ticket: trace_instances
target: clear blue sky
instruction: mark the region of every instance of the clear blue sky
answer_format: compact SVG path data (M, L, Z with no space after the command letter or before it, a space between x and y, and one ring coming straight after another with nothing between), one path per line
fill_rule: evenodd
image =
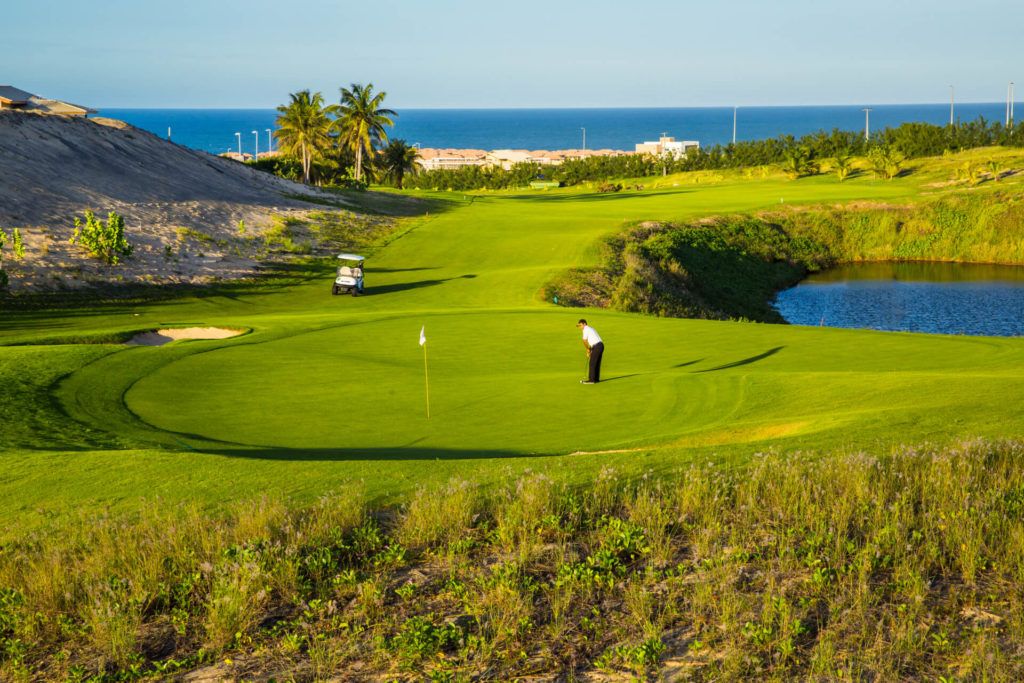
M959 101L1002 101L1010 79L1024 85L1024 51L1020 50L1024 0L870 0L839 2L832 0L524 0L493 2L486 0L308 0L292 3L282 0L6 0L0 10L0 81L45 95L105 107L270 107L286 100L288 92L310 87L335 101L339 85L367 81L388 92L388 103L395 107L475 107L678 106L901 103L946 101L952 83Z

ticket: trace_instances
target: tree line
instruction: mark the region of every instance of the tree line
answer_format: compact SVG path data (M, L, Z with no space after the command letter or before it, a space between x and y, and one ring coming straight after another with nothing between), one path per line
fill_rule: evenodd
M454 169L439 169L420 173L406 181L406 186L424 189L500 189L522 187L536 179L553 180L567 186L616 178L648 177L680 172L778 165L793 178L819 172L818 160L831 159L833 169L842 180L850 173L853 157L866 157L874 171L881 177L891 178L899 174L903 159L939 155L946 152L994 145L1024 147L1024 126L1008 127L979 118L970 122L949 126L940 126L924 123L907 123L877 131L866 140L862 132L834 129L830 132L820 131L797 138L791 135L708 147L677 156L633 155L571 159L558 166L522 163L509 168L468 166Z

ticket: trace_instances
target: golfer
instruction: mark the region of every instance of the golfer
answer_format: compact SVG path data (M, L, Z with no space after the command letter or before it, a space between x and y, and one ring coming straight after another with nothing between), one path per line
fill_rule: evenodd
M582 330L582 336L583 342L589 361L589 374L588 379L580 381L584 384L597 384L600 380L600 371L604 345L601 338L594 328L588 325L586 319L580 319L577 324L577 327Z

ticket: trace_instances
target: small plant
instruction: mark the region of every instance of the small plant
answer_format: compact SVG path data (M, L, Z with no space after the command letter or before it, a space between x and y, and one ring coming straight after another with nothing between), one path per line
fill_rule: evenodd
M12 232L12 245L14 256L17 260L22 260L25 255L25 248L22 236L20 231L18 228L14 228Z
M84 215L84 222L76 217L74 221L75 230L70 240L70 244L78 244L87 249L90 255L99 259L108 265L117 265L123 257L129 257L134 249L128 242L125 235L125 226L123 217L113 211L109 212L106 222L97 219L91 210L87 210Z
M6 234L1 228L0 231L0 291L5 290L9 282L8 276L6 272L3 268L3 248L7 239Z
M244 235L246 232L246 227L244 219L239 219L237 226L237 230L239 235Z

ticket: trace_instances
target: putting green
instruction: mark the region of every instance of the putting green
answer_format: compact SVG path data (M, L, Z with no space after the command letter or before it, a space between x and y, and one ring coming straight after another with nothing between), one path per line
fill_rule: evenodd
M0 427L7 472L0 486L0 517L51 506L127 502L142 496L205 500L215 505L268 490L311 497L349 478L361 479L371 495L393 495L455 475L495 479L529 468L557 468L584 477L608 463L635 471L676 467L696 457L742 457L771 446L792 449L875 448L894 443L1019 434L1024 393L1024 341L654 318L599 310L566 310L537 298L544 281L562 270L595 262L595 241L634 220L688 218L776 206L780 200L826 203L859 199L909 201L921 190L913 177L890 182L860 179L840 184L825 176L795 182L746 179L609 196L576 191L450 197L450 205L367 260L367 297L331 297L329 264L313 266L305 276L285 285L264 284L175 301L102 304L63 314L23 311L0 319L0 342L97 335L171 325L251 328L253 333L233 339L176 343L159 349L70 345L0 348L4 427ZM603 384L581 386L585 360L575 320L584 314L607 340ZM427 326L431 417L426 416L423 354L416 340L422 325Z

